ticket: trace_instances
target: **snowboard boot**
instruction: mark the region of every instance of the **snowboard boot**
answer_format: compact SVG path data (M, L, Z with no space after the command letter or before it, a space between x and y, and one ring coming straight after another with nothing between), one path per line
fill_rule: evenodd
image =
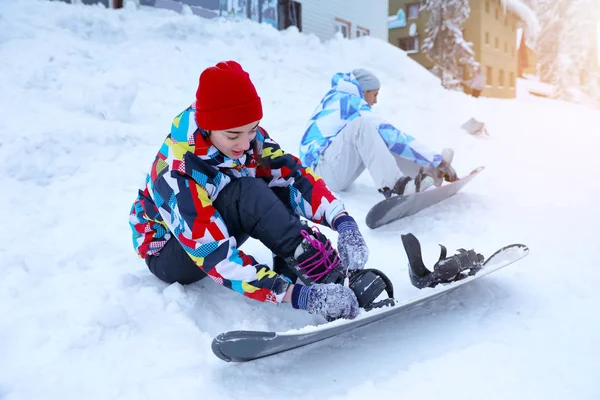
M301 232L303 238L302 242L298 245L293 255L285 258L285 262L287 266L300 280L305 285L310 285L314 283L330 283L343 284L345 277L342 265L336 250L328 239L315 227L310 228L306 224L305 227Z
M393 196L400 196L412 194L426 190L434 184L434 179L430 176L426 175L423 168L421 168L415 178L404 176L398 179L398 180L392 189L385 187L379 190L387 200Z
M291 281L291 283L296 283L298 277L294 272L288 265L285 258L275 255L273 255L273 271L278 274L283 276Z
M354 293L357 298L360 307L368 311L374 308L394 305L393 292L393 285L387 276L381 271L374 269L365 269L346 272L343 267L336 251L329 240L316 227L310 228L304 224L305 228L301 232L303 239L296 249L293 255L285 258L274 257L274 271L289 278L288 271L293 273L304 285L333 283L348 286ZM388 298L379 301L375 301L385 289ZM290 280L295 283L296 278Z

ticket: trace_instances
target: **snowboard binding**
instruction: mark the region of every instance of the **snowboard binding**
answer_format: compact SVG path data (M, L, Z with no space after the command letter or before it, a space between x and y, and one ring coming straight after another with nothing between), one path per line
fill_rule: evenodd
M360 307L365 309L365 311L369 311L375 308L379 308L394 305L393 285L389 278L382 272L376 269L361 269L363 270L351 271L348 272L349 288L355 293ZM389 298L376 302L375 301L384 290L385 290Z
M420 244L418 240L412 233L401 236L405 250L407 254L409 262L409 276L412 284L416 287L420 289L428 287L432 288L440 284L455 282L476 274L482 267L484 263L484 256L472 250L458 249L458 253L446 258L447 252L446 246L440 245L441 249L439 260L434 266L433 272L424 265L422 258Z

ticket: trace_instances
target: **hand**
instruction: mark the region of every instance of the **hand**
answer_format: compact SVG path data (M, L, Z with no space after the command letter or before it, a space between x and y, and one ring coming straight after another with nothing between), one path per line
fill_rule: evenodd
M453 182L457 180L458 179L457 174L453 167L448 162L444 161L443 161L438 165L437 169L445 180L449 182Z
M296 284L292 290L291 303L294 308L306 310L311 314L317 314L322 316L328 321L332 321L339 318L353 319L358 315L359 309L358 301L353 291L348 287L337 284L330 283L328 284L315 284L308 286Z
M334 220L334 228L339 234L337 247L342 266L348 271L363 269L368 260L369 254L369 250L364 240L354 219L346 214L338 217Z

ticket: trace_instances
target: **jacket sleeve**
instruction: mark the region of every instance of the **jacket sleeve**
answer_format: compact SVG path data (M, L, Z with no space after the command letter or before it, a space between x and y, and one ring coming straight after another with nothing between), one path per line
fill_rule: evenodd
M176 173L166 173L155 181L152 190L153 197L161 215L170 230L197 266L216 282L252 299L277 303L282 301L290 281L272 271L267 266L260 264L252 257L238 250L235 238L229 236L227 228L218 211L214 208L206 190L192 179Z
M303 165L299 158L283 151L280 147L268 134L264 129L260 128L257 134L256 144L259 155L259 165L256 176L265 179L270 187L287 187L290 191L290 206L295 213L312 221L327 226L332 226L332 221L341 213L346 211L342 201L336 198L327 187L323 179L316 175L312 169Z

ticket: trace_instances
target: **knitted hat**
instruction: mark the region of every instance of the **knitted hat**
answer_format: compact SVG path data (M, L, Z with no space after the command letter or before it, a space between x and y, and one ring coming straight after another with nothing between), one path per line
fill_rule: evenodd
M196 121L199 127L206 130L223 130L241 126L262 119L263 114L261 101L247 72L243 70L240 64L234 61L224 61L204 70L200 75L199 84L196 94Z
M364 69L360 68L352 71L352 75L353 74L357 80L360 86L362 91L367 91L376 90L380 89L380 82L376 76L370 72Z

